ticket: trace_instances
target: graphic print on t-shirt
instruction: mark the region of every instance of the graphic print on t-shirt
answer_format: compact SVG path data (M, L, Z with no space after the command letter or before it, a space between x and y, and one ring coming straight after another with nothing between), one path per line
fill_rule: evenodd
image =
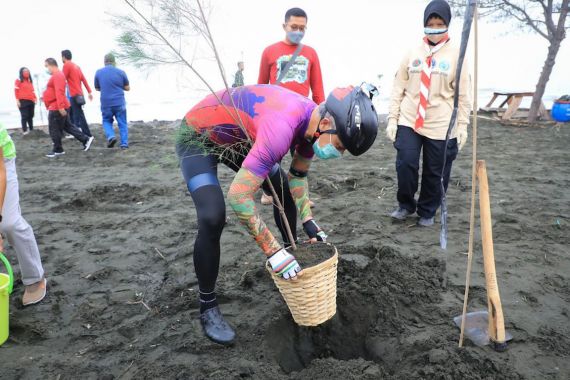
M298 56L287 72L281 83L293 82L301 83L305 83L308 77L309 61L306 57L302 56ZM277 78L279 78L282 71L290 60L293 55L285 55L278 58L276 62L277 64Z

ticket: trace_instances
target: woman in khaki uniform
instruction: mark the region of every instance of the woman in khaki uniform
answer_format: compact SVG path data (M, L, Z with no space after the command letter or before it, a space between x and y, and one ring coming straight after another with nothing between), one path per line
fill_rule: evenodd
M451 9L445 0L434 0L427 5L424 14L424 38L421 45L409 51L402 61L395 78L392 92L386 134L393 143L397 151L396 167L398 178L398 189L397 193L398 207L391 215L394 219L403 220L417 212L419 226L430 226L434 224L434 216L441 203L440 177L442 170L446 136L453 108L455 85L455 75L459 54L459 45L450 39L447 32L451 19ZM470 99L470 80L466 63L460 81L458 120L449 140L447 150L447 162L444 172L444 185L446 190L449 181L452 163L467 140L467 128L471 106ZM422 179L419 200L414 199L418 188L420 155L423 151Z

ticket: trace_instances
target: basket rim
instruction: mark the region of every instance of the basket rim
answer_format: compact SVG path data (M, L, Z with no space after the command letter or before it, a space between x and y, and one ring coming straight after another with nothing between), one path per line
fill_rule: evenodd
M333 248L334 252L332 256L324 261L314 266L303 269L303 276L299 278L299 281L302 281L305 276L310 277L313 273L318 272L323 268L330 266L330 264L334 262L338 262L338 250L335 245L331 243L323 242L319 242L311 244L325 244ZM291 280L286 280L281 277L277 276L272 270L268 261L266 261L266 268L270 273L274 279L274 280L290 284Z

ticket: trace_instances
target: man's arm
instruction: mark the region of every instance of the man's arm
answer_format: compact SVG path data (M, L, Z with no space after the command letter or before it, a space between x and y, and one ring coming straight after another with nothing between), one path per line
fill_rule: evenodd
M270 83L270 66L268 58L268 53L266 48L262 54L259 71L258 80L257 84L266 84Z
M261 186L265 178L259 177L247 169L242 167L238 172L231 185L228 194L228 200L230 205L238 217L242 225L246 227L250 234L255 240L266 256L270 256L282 248L260 216L256 208L254 195Z
M80 78L81 82L85 87L88 93L89 98L92 102L93 98L92 91L84 75L80 69L78 68L80 74Z
M126 91L130 91L130 84L127 76L125 72L123 72L123 89Z
M66 83L65 78L61 76L57 76L53 81L57 107L61 115L64 116L67 114L66 109L66 99L67 101L66 92Z
M310 166L311 160L302 156L299 152L295 151L294 155L288 175L290 191L299 213L300 218L303 223L313 218L310 203L308 191L308 181L307 176Z
M314 57L311 63L310 78L310 85L312 94L312 98L315 103L319 104L325 101L325 97L324 93L322 75L319 58L316 52L314 52Z
M100 91L100 85L98 75L100 73L96 73L95 77L94 78L94 86L96 91Z

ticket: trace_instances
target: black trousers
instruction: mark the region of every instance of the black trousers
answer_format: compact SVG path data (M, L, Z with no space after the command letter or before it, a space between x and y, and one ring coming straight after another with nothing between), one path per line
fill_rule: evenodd
M217 178L217 167L220 162L237 172L240 168L243 158L235 158L231 161L220 159L213 155L204 154L201 148L178 145L176 148L180 163L181 170L195 205L198 222L198 232L194 246L193 259L200 290L205 293L214 291L218 273L220 258L220 239L226 220L226 211L224 195ZM297 210L289 188L287 174L276 164L269 177L283 205L295 240L297 240L296 233ZM284 224L276 206L274 206L274 219L281 233L285 245L289 244ZM269 192L269 186L265 182L262 187Z
M85 117L84 112L81 105L76 102L76 97L71 97L70 101L71 107L70 117L71 121L76 127L80 128L83 133L89 137L93 136L91 133Z
M57 111L49 111L48 118L48 125L50 137L52 138L53 144L53 151L59 153L63 152L62 139L64 132L66 132L74 137L84 145L85 145L89 138L88 136L84 134L81 130L71 123L69 119L69 115L63 116Z
M21 116L21 123L22 129L25 133L29 129L30 131L33 130L33 120L35 108L35 103L30 100L20 100L21 105L19 109Z
M401 207L411 212L416 212L422 217L433 217L440 205L441 199L441 191L440 180L443 164L443 156L445 145L445 140L433 140L416 133L413 128L399 125L394 145L397 150L396 168L398 179L397 199ZM449 182L452 164L456 157L458 152L457 139L451 139L448 143L446 167L444 173L444 185L446 192ZM423 162L420 194L417 203L415 197L418 187L420 155L423 149Z

